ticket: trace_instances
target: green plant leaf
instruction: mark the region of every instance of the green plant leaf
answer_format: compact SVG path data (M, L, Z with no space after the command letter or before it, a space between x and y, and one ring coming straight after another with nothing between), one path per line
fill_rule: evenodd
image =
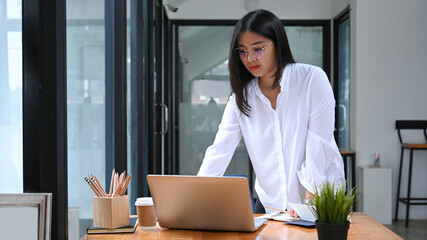
M351 213L353 207L356 200L358 188L356 187L347 191L344 184L340 186L335 186L335 182L331 184L331 183L326 181L318 187L315 187L314 199L308 203L314 208L318 218L319 222L336 224L337 223L345 223L348 217Z

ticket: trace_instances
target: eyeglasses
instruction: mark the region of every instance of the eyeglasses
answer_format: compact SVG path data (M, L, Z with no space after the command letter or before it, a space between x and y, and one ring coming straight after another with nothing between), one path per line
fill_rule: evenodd
M262 56L264 50L270 46L273 42L273 41L269 43L264 47L263 47L260 45L255 45L251 47L247 50L236 48L234 52L235 52L235 56L242 61L246 60L247 56L248 58L248 53L250 53L252 57L259 58Z

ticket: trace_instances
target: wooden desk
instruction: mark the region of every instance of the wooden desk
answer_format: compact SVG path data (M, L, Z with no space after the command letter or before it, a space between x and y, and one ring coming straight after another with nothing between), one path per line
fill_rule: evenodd
M174 230L158 227L154 230L150 231L144 231L137 228L135 233L119 234L92 234L84 236L82 240L100 239L135 240L151 240L184 239L188 240L199 239L215 239L228 240L226 239L238 240L242 239L249 240L291 239L296 240L302 239L313 240L318 239L315 227L310 229L301 227L286 225L282 222L274 221L268 221L265 225L253 233L227 232L204 231L182 230ZM351 220L352 222L349 229L348 240L360 239L367 240L383 240L402 239L397 235L365 214L360 212L352 214Z

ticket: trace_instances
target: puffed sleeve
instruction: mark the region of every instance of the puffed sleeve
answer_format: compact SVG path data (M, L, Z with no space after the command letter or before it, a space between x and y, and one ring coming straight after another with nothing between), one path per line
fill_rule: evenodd
M238 109L236 105L235 100L234 93L230 97L225 109L220 125L213 144L207 148L202 164L199 171L197 175L200 176L222 176L226 170L236 148L242 137L241 131L239 123Z
M309 192L314 193L315 187L321 185L326 180L338 186L344 183L344 172L343 161L335 141L333 133L334 132L335 112L334 113L335 102L331 86L325 73L319 68L315 68L312 76L310 90L310 108L308 129L306 141L306 156L301 168L297 173L300 182Z

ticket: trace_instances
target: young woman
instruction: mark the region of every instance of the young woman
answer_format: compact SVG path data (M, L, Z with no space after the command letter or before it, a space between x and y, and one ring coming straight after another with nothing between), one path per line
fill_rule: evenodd
M257 10L249 13L239 20L234 29L230 50L229 61L230 82L233 91L226 106L214 143L207 150L198 175L203 176L222 176L226 169L239 142L243 138L256 175L255 189L261 204L257 203L257 212L263 211L263 206L281 209L290 209L288 203L299 203L313 196L314 189L325 181L335 182L338 186L344 183L343 161L334 139L334 110L335 102L330 84L326 75L321 68L305 64L295 63L291 53L286 34L282 23L273 13L263 10ZM295 212L291 209L291 215L296 216ZM272 211L266 208L267 213Z

